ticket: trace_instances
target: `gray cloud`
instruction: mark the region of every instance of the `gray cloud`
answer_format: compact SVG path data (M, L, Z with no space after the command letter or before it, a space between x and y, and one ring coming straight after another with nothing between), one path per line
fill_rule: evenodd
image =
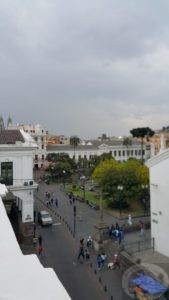
M169 123L169 110L168 103L169 87L168 83L169 75L169 44L168 40L169 24L168 16L169 10L169 3L165 1L151 0L147 1L123 0L90 0L80 1L74 0L70 1L66 0L24 0L0 0L0 7L0 64L1 68L0 77L1 87L0 91L1 103L1 114L7 119L9 112L15 122L32 123L42 123L53 133L62 133L66 135L76 134L80 136L90 137L99 136L103 131L111 135L119 135L128 134L133 127L140 126L149 126L155 129Z

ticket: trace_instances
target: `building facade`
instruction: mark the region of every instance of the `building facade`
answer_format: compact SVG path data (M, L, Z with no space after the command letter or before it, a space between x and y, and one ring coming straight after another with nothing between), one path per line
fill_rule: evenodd
M34 190L37 186L33 179L33 154L37 146L33 139L26 133L22 130L1 130L0 133L0 182L6 185L8 189L15 197L16 205L21 216L21 231L24 236L31 234L32 229L32 225L34 221Z
M39 168L43 167L44 162L46 157L46 153L47 137L47 131L45 127L41 125L37 124L38 125L34 125L16 124L17 125L9 123L8 128L9 129L21 129L30 134L31 137L33 138L37 145L37 147L34 152L33 154L34 162L34 168Z
M168 239L169 217L169 203L168 199L169 191L169 149L166 149L146 162L150 172L150 190L151 212L151 234L155 241L155 250L169 257L169 249L167 241Z
M119 161L126 161L130 158L142 159L141 158L141 143L133 138L131 145L124 145L122 140L120 139L121 140L108 141L104 141L106 142L95 140L93 141L83 142L76 147L74 152L74 148L69 144L70 145L63 144L65 145L47 145L47 154L52 153L64 153L68 154L71 158L75 157L76 161L77 161L82 158L86 158L89 159L93 156L99 156L103 154L104 153L111 153L114 158ZM144 144L143 149L143 156L144 160L146 160L150 158L153 154L153 148L151 144Z

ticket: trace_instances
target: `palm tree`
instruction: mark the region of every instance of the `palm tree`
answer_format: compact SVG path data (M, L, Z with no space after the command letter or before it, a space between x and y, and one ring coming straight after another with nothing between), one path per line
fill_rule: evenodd
M77 136L71 136L70 139L70 145L72 145L74 149L74 159L75 157L75 148L77 147L80 142L80 138Z
M134 137L141 138L141 158L143 164L143 141L144 137L152 137L154 134L155 133L151 128L147 127L142 127L144 128L135 128L130 131L130 132L133 136Z

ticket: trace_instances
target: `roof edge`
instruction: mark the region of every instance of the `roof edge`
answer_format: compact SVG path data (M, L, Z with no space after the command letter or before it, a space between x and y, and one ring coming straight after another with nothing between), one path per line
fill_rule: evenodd
M169 148L167 149L162 152L151 158L147 161L146 160L146 165L150 168L158 164L168 158L169 158Z

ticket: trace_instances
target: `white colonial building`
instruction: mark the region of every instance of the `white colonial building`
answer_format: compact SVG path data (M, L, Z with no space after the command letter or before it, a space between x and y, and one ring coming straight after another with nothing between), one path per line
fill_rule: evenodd
M30 134L31 137L33 138L37 145L37 147L34 151L33 155L34 161L34 166L35 168L39 168L43 167L44 162L46 157L46 153L47 137L47 131L45 127L39 124L35 125L17 124L8 123L8 129L21 129Z
M151 234L155 241L155 250L169 257L168 228L169 230L169 149L165 149L160 153L149 160L148 159L147 165L150 171L150 188L151 210Z
M63 153L63 152L69 155L69 157L73 158L74 156L77 161L81 158L86 158L88 159L94 156L99 156L104 153L111 153L114 158L119 161L125 161L131 158L141 159L141 144L138 140L134 139L131 139L132 142L131 145L124 145L123 143L123 139L114 139L116 140L102 141L96 140L92 140L87 142L83 142L76 147L74 152L74 150L73 146L64 144L64 145L60 144L54 145L47 145L47 154L52 153ZM150 158L153 154L153 148L151 144L144 144L143 147L143 156L144 160L146 160Z
M64 300L71 300L67 292L52 268L44 268L35 254L31 255L23 255L17 241L8 217L2 201L2 198L9 192L4 184L0 184L0 234L1 238L0 255L0 276L1 280L0 287L1 287L0 294L0 299L13 300L46 300L48 299L53 300L57 299Z
M16 204L21 214L21 228L23 236L27 236L31 235L32 231L32 225L34 221L34 190L37 186L33 179L33 154L37 146L33 139L27 133L22 130L1 130L0 133L0 182L6 185L11 193L12 192L15 197Z

